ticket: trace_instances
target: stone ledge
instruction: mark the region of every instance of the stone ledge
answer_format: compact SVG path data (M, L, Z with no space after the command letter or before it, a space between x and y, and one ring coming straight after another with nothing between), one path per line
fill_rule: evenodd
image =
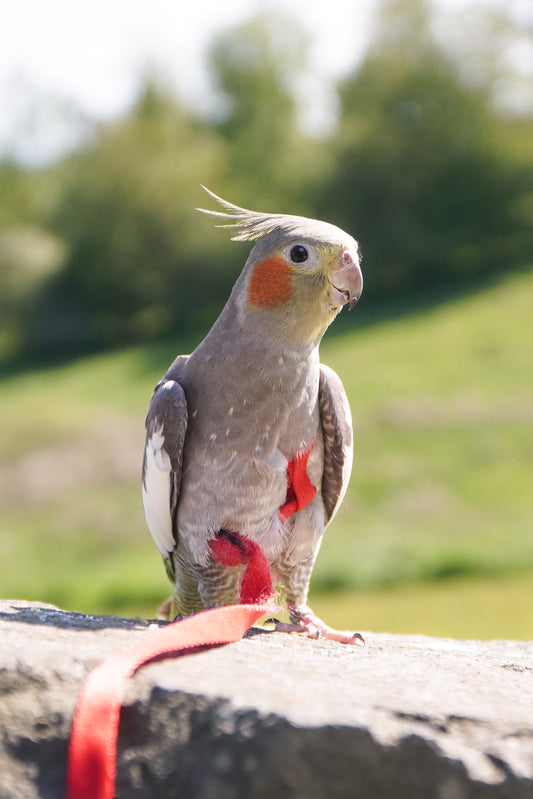
M533 795L533 642L494 641L480 642L366 633L367 647L352 647L290 635L255 631L242 642L144 666L129 684L121 718L117 791L118 799L178 799L268 799L272 798L323 799L530 799ZM61 799L64 795L64 778L69 731L76 700L85 675L104 657L150 632L150 622L64 612L50 606L5 600L0 603L0 799Z

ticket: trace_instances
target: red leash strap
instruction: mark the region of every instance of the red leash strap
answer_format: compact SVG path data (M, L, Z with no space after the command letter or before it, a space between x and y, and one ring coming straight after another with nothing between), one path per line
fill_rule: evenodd
M268 562L259 546L251 540L232 531L221 530L210 542L211 555L225 566L247 565L241 583L241 604L211 609L163 627L132 646L114 654L94 669L86 680L78 700L72 726L68 758L66 799L113 799L115 791L116 753L121 704L127 680L143 665L158 658L175 655L199 646L219 645L238 641L261 616L272 613L273 584ZM308 451L296 457L287 467L288 483L286 501L278 513L282 521L303 508L314 498L316 490L307 476L307 462L313 443Z
M217 645L238 641L261 616L272 612L272 605L234 605L208 610L169 625L147 635L145 639L111 656L92 671L84 685L77 704L70 738L67 778L67 799L113 799L115 791L116 751L121 704L126 682L141 666L157 658L171 655L202 645Z

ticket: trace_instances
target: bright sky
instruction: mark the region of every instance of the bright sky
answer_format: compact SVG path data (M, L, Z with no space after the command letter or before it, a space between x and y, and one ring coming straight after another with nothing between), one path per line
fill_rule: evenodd
M184 98L200 107L205 106L209 93L205 55L214 34L266 9L289 11L310 35L312 65L307 86L311 125L325 124L332 111L327 82L352 68L363 55L379 0L202 0L93 0L86 2L71 0L4 0L0 28L0 154L8 152L21 154L35 162L61 151L76 130L76 111L91 118L107 119L126 109L134 98L140 77L148 66L160 67L173 81ZM452 10L475 4L512 8L518 14L533 7L533 0L438 0L440 5ZM63 116L53 112L59 103L72 107L70 125L65 125Z

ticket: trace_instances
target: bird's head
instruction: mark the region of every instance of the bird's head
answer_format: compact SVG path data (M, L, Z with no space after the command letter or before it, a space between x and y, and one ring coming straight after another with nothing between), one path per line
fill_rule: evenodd
M245 310L297 343L306 344L317 343L331 322L346 304L351 309L359 299L363 286L357 242L340 228L328 223L303 217L250 211L231 204L206 189L213 198L224 207L225 212L197 209L228 222L221 226L237 229L232 240L256 242L250 254L236 288L238 298Z

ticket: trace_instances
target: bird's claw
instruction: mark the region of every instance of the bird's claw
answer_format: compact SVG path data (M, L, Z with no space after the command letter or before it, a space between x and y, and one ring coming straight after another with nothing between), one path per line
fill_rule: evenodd
M321 629L312 624L307 624L302 621L286 623L278 621L275 627L275 631L282 632L286 632L307 633L309 638L318 639L321 637L322 633Z
M335 630L327 625L315 616L314 613L307 608L298 608L294 607L290 609L291 622L287 623L278 621L275 627L275 631L286 632L307 633L308 637L314 639L322 638L336 641L347 644L361 644L365 645L365 640L361 634Z

